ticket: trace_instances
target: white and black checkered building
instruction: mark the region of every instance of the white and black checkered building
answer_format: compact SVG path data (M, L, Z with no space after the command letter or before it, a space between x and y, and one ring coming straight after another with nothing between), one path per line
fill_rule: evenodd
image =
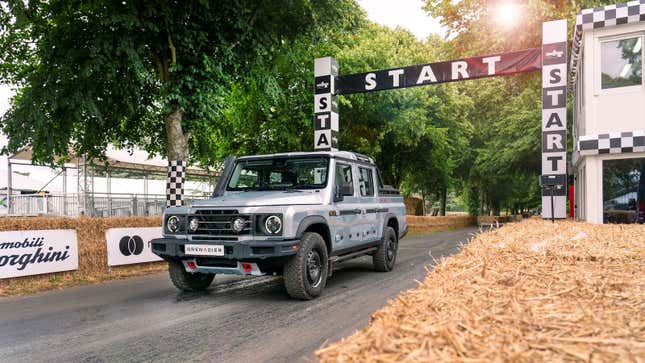
M603 162L608 160L632 158L645 158L645 86L643 78L643 47L645 40L645 0L637 0L625 3L583 10L577 14L571 55L570 84L574 97L573 137L574 145L571 170L575 178L575 213L577 218L596 223L603 223Z

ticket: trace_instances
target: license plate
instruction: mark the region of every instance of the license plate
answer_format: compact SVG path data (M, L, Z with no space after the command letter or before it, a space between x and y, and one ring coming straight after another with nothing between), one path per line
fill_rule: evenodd
M186 255L210 256L224 256L224 245L205 245L187 244L184 246Z

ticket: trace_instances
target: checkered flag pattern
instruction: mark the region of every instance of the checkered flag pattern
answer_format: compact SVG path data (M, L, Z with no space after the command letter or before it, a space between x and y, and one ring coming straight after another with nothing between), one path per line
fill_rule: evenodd
M600 7L581 10L577 15L572 51L571 64L571 83L575 88L575 80L577 74L577 70L583 31L605 27L638 22L645 21L645 0L635 0L622 4L617 4Z
M185 161L181 160L169 160L168 165L167 185L166 192L166 207L179 206L183 205L183 195L184 191L183 187L185 174Z
M645 152L645 130L640 130L642 131L623 132L593 135L581 136L578 142L578 149L581 155L613 154L620 153Z

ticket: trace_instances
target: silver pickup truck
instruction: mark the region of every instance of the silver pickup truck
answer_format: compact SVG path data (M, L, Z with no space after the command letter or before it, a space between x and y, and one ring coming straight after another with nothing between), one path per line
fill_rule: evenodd
M216 274L261 275L270 274L283 276L287 292L292 298L311 299L321 294L335 263L364 255L372 255L375 270L385 272L394 268L399 241L407 232L406 214L403 199L395 189L383 185L377 168L371 158L357 153L340 151L336 152L303 152L250 156L228 159L212 198L195 202L190 206L167 208L163 216L163 238L151 240L151 247L153 252L169 262L170 278L177 288L187 291L207 289Z

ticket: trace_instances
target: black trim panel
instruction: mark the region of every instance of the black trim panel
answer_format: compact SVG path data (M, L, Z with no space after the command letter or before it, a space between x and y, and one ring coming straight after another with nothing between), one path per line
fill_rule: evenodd
M346 248L341 250L333 251L330 256L337 256L342 257L342 255L344 255L352 253L357 251L369 249L369 248L377 246L381 243L381 240L374 240L376 241L366 242L363 244L356 246Z
M350 210L340 210L339 213L340 216L347 215L357 215L362 213L363 212L359 209L352 209Z
M366 209L366 214L375 213L389 212L388 211L390 210L387 208L376 208L372 209Z

